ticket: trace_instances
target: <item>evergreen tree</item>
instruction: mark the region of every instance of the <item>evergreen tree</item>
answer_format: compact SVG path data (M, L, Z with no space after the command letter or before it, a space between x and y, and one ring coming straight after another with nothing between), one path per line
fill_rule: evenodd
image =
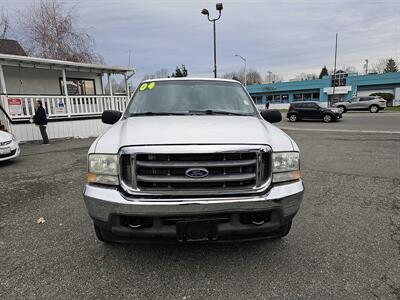
M185 66L186 65L182 65L182 67L181 68L177 67L176 66L176 70L175 73L172 73L171 77L186 77L188 76L188 72Z
M384 73L397 72L398 72L398 67L394 59L393 58L389 58L386 63L385 70L384 68Z
M328 71L325 65L321 70L319 77L320 80L321 78L322 80L323 76L329 75Z

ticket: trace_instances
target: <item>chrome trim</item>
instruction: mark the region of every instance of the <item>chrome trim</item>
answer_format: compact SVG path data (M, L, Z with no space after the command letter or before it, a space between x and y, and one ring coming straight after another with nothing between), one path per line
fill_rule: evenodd
M111 214L142 215L168 215L191 214L198 214L237 211L249 211L271 209L283 209L284 215L291 215L297 211L302 200L304 191L303 181L299 180L291 183L283 184L273 186L266 194L261 195L215 198L209 198L205 199L197 198L173 199L169 201L155 198L151 199L146 199L134 198L125 196L115 188L104 186L86 184L84 190L84 197L85 203L91 217L99 220L108 221Z
M263 192L270 186L272 179L271 166L269 166L270 174L268 174L267 181L263 183L261 182L262 174L260 169L258 166L263 153L272 153L272 148L267 145L225 144L227 145L161 145L139 146L129 146L121 148L119 152L120 155L131 155L131 170L132 174L136 174L136 156L142 154L154 153L161 154L190 154L221 153L253 152L257 152L256 177L256 186L243 189L232 188L230 189L218 189L218 188L203 190L180 190L176 189L172 190L167 190L147 191L137 187L137 179L135 175L133 175L133 182L131 186L130 183L124 182L122 175L121 177L120 184L123 190L130 195L143 196L167 196L176 195L180 196L189 195L213 195L236 194L250 194ZM271 165L272 154L269 162Z

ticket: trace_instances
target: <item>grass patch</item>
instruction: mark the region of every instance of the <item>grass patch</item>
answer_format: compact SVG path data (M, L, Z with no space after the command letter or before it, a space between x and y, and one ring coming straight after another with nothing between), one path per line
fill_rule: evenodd
M385 108L385 111L394 112L400 112L400 106L391 106L393 107L389 107Z
M282 112L288 112L288 109L278 109Z

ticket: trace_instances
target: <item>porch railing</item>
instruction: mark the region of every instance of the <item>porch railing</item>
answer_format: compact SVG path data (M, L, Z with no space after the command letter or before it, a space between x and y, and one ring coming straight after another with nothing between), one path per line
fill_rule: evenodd
M128 97L125 95L118 95L74 96L40 96L18 95L1 95L0 100L1 105L12 120L21 120L30 119L34 114L34 102L39 99L41 100L49 118L52 119L70 117L97 116L101 115L104 110L115 110L124 111L128 103Z

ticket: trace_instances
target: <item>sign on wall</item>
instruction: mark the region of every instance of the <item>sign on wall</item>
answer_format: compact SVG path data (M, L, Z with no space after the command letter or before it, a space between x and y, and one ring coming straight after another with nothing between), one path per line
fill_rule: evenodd
M8 98L8 108L10 115L22 115L23 113L22 100L19 98Z
M65 107L65 103L64 105L63 99L58 99L55 106L55 113L58 114L65 114L66 112Z
M352 86L339 86L335 87L335 94L346 94L352 90ZM327 87L322 90L328 95L333 95L333 87Z

